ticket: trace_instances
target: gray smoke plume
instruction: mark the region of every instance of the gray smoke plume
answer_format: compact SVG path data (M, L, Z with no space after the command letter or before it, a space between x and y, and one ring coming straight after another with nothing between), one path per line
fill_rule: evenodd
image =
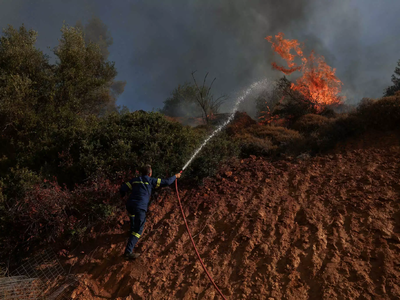
M39 31L38 46L43 49L56 46L63 20L72 26L80 19L84 25L94 16L98 16L108 29L113 38L113 45L108 45L109 59L115 62L120 76L127 81L124 94L119 97L118 104L128 106L131 110L161 108L163 102L180 83L191 82L191 72L197 70L199 79L208 71L210 78L218 77L212 89L216 96L229 94L231 103L235 102L234 95L254 82L265 78L276 79L284 75L271 68L271 61L280 62L280 58L272 52L271 45L264 38L282 31L287 39L296 39L305 44L305 56L312 50L325 57L327 64L336 69L336 75L344 82L343 91L349 100L358 101L363 97L380 97L387 86L391 84L390 79L400 55L400 41L398 37L400 1L388 0L346 0L342 1L314 0L246 0L166 0L162 1L148 0L131 1L81 0L62 1L58 0L2 0L0 6L0 26L4 28L9 24L19 27L22 23Z
M232 95L257 80L267 77L280 77L279 73L272 70L270 64L273 59L273 52L270 45L264 38L268 35L276 34L280 31L284 32L288 38L302 37L313 1L306 0L296 1L287 0L281 1L257 1L225 0L219 1L205 0L200 1L165 1L155 4L147 2L142 2L132 6L132 18L130 23L133 28L141 27L146 30L133 32L133 38L136 42L134 58L131 62L133 68L144 75L142 81L144 86L148 80L147 74L152 74L152 81L155 86L148 86L148 90L143 93L151 93L152 105L157 106L165 96L165 91L171 90L180 83L187 81L193 70L198 70L199 74L209 72L211 77L217 77L213 90L215 95L226 94ZM313 40L319 41L315 36Z

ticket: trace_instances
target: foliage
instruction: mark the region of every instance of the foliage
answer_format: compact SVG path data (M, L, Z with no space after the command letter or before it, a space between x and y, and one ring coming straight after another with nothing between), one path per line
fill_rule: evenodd
M87 184L77 186L73 191L62 187L55 181L46 181L30 185L29 191L24 196L13 199L9 199L7 214L9 217L5 226L7 229L7 233L1 236L1 243L7 246L2 250L2 253L12 250L29 251L31 247L40 245L54 241L61 237L66 241L71 238L83 238L78 233L83 233L92 227L100 221L115 221L116 211L121 208L121 200L118 195L119 184L113 184L108 180L101 180Z
M283 127L258 124L247 126L238 131L235 138L241 149L241 157L248 157L249 155L268 156L280 155L280 154L284 153L293 148L293 145L303 141L303 137L299 132Z
M393 84L392 86L387 87L385 91L384 96L393 96L397 93L396 92L400 91L400 78L397 76L400 76L400 60L399 60L396 67L393 75L392 76L391 80Z
M5 34L0 38L0 110L1 154L11 158L15 156L21 146L24 146L36 137L38 131L46 127L46 122L51 115L51 112L46 118L41 116L49 112L48 104L53 100L53 91L55 87L53 77L53 67L49 64L48 59L43 53L34 47L36 40L37 32L29 30L22 26L17 30L10 26L2 32Z
M238 156L240 150L238 144L233 140L225 133L221 133L209 141L206 146L202 149L200 154L196 157L185 172L185 176L186 176L198 182L200 182L203 178L215 175L219 168L225 164L230 158Z
M26 168L15 167L1 182L2 188L2 199L0 207L2 214L0 228L4 229L0 237L1 243L8 246L0 251L2 255L11 251L15 254L39 245L61 239L65 242L83 238L90 229L101 221L108 222L115 222L115 218L120 212L122 203L118 191L121 181L130 178L136 169L145 163L152 162L154 175L160 177L171 175L181 168L195 148L209 133L203 129L197 131L175 122L169 122L160 113L147 113L140 111L132 113L113 114L97 119L93 119L91 125L83 129L78 135L78 128L72 128L71 135L65 135L59 145L66 143L67 136L71 136L70 147L59 157L60 161L57 166L50 169L54 173L60 174L64 179L43 180L43 168L36 173ZM225 161L238 154L238 147L226 134L221 134L211 141L196 158L185 172L186 176L198 182L204 177L213 175ZM57 182L69 182L71 186L61 185ZM86 178L84 182L80 176L81 172Z
M80 143L79 150L72 156L76 166L81 166L86 177L96 176L100 173L109 177L118 172L135 171L144 164L148 163L152 165L154 176L165 176L179 170L192 152L199 139L198 135L192 131L190 127L185 127L176 122L170 122L160 113L138 111L133 113L121 114L114 113L102 119L85 140Z
M317 130L312 133L307 140L306 148L308 148L310 152L315 153L324 152L333 148L338 142L343 141L351 137L359 135L365 131L364 125L361 119L351 114L349 115L343 115L339 117L334 120L323 125Z
M215 99L214 98L210 91L214 82L216 79L215 77L208 88L206 85L205 86L208 73L204 76L203 84L200 88L198 85L194 75L195 72L192 72L192 76L196 89L195 99L197 103L200 107L202 112L203 118L206 124L210 124L210 120L212 119L213 114L217 114L221 105L226 99L226 95L221 96Z
M47 137L51 142L45 147L34 147L28 159L20 159L26 165L9 169L8 174L1 179L0 224L1 231L0 242L9 246L0 251L0 255L19 247L26 248L40 243L39 236L45 241L68 237L79 237L84 235L87 229L98 224L101 218L111 221L121 204L117 191L122 179L130 179L139 167L146 163L152 164L154 176L159 177L170 176L180 170L204 137L208 134L206 130L198 131L175 122L171 122L159 113L149 113L138 111L133 113L112 113L107 116L75 119L83 121L63 127ZM237 154L233 142L220 136L202 151L185 173L199 182L204 176L213 175L222 161Z
M236 137L238 143L241 151L240 156L245 158L251 155L262 156L267 156L273 153L278 147L272 143L269 138L260 138L255 136L248 133L244 133L246 134L241 134Z
M291 83L285 76L276 81L274 88L267 101L267 110L259 112L261 121L266 124L271 124L274 120L283 118L287 121L287 125L289 126L302 116L309 113L317 113L318 109L317 105L298 91L294 91L291 87ZM262 108L262 104L258 104L258 107Z
M76 23L75 27L84 32L84 37L86 44L93 43L98 45L104 58L107 59L110 53L108 49L113 43L113 39L108 29L107 25L103 23L99 17L93 16L88 22L85 27L80 20Z
M363 100L360 105L357 109L356 116L362 119L365 126L375 129L384 130L391 130L399 128L400 118L400 92L398 92L394 95L389 97L385 97L378 100L366 99Z
M216 78L211 82L210 86L206 86L206 81L208 73L205 76L202 87L198 85L193 72L192 75L194 84L185 83L183 86L179 85L172 93L171 97L164 101L164 106L159 112L171 117L197 117L201 116L206 124L209 125L214 115L218 113L221 105L226 99L225 95L219 97L215 99L211 91L212 86Z
M290 143L292 141L297 139L301 137L301 136L297 131L289 129L284 127L280 127L264 125L260 125L256 124L243 131L244 133L248 133L256 137L261 138L266 138L270 139L273 144L279 146Z
M233 119L231 123L227 125L225 130L229 135L234 136L245 128L247 128L256 124L258 123L254 120L249 116L248 116L246 112L238 112L238 110L235 114Z
M79 134L85 129L87 120L110 110L115 110L115 96L111 89L116 72L114 63L106 61L102 55L98 46L92 43L85 44L81 30L63 25L61 42L54 52L58 59L55 64L50 64L48 57L35 47L37 33L22 26L17 30L10 26L3 31L3 35L0 40L0 130L2 134L0 138L0 175L4 176L4 171L17 164L28 166L34 169L39 165L46 169L49 164L54 166L54 159L57 149L69 134ZM65 149L69 146L64 144Z
M98 45L101 53L106 61L110 53L108 48L113 44L113 39L108 29L107 25L103 23L99 17L93 16L88 22L85 27L79 19L74 27L83 32L84 42L88 45L91 43ZM123 93L127 81L118 81L114 80L111 84L111 95L114 99L113 103L117 97Z
M299 132L308 136L319 129L323 126L327 125L330 121L328 118L320 115L314 114L307 114L301 117L293 124L292 129L299 131Z
M200 134L175 122L169 122L160 113L128 112L124 110L119 113L115 111L112 87L116 73L113 63L106 61L98 46L92 43L86 43L82 31L77 28L64 26L59 46L54 51L58 59L55 64L50 64L48 57L35 47L37 33L22 26L17 30L10 26L0 39L0 214L0 243L11 247L1 247L0 255L17 246L32 244L40 236L45 240L59 238L65 231L65 218L76 218L80 222L82 215L111 218L117 206L107 201L115 196L115 189L106 197L93 188L92 184L105 182L103 178L108 178L115 184L123 177L145 163L153 164L154 175L163 177L179 170L200 141ZM84 224L74 231L83 233L89 219Z
M78 28L63 26L62 31L62 37L59 45L54 52L58 59L58 62L55 69L55 76L57 84L57 88L55 96L57 107L65 108L75 113L86 114L98 114L115 105L115 99L111 95L110 89L114 79L117 74L113 62L106 61L98 45L92 43L86 44L84 39L83 32Z
M164 107L159 111L167 116L174 117L199 117L201 113L198 104L195 99L197 91L196 86L187 83L180 85L174 89L170 97L164 101Z

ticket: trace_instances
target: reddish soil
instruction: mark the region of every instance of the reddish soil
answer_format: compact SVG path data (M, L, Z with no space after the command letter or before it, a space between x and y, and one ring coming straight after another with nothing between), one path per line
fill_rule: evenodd
M362 139L338 148L335 153L303 160L297 159L272 163L264 159L255 157L236 162L199 188L181 188L181 196L191 230L205 264L227 299L400 299L400 145L398 137L394 135L368 148ZM127 262L121 258L130 227L126 216L121 216L121 222L108 232L93 233L93 238L69 254L69 258L64 261L66 268L79 277L79 283L72 295L72 299L220 299L197 260L179 210L175 193L172 188L164 191L158 202L152 205L143 237L135 250L143 254L138 260Z

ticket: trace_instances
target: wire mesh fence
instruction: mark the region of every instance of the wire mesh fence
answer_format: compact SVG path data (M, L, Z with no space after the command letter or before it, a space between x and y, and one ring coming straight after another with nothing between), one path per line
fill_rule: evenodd
M43 282L39 279L35 278L30 278L26 276L13 276L11 277L6 277L0 278L0 299L24 299L22 300L29 299L40 299L42 292L44 288Z
M37 255L32 257L21 263L19 267L11 271L0 268L0 299L9 300L16 300L45 299L60 300L69 299L69 294L74 285L74 281L73 277L68 276L53 251L47 250ZM3 276L1 273L3 269Z

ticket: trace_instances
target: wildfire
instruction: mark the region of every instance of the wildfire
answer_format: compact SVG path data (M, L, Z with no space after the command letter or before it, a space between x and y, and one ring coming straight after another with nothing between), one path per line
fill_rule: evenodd
M289 69L279 66L274 62L272 64L273 68L281 71L285 74L288 75L296 71L301 70L302 66L297 65L294 61L296 56L302 57L303 53L297 40L292 40L284 39L284 33L279 33L275 37L275 42L272 41L272 36L265 37L265 39L272 43L272 47L276 53L277 53L284 59L285 59L288 65ZM290 54L290 52L293 48L297 55Z
M288 68L280 66L274 62L272 63L272 67L277 70L282 71L284 74L289 75L296 71L302 72L302 76L291 85L291 89L299 92L320 107L326 105L339 104L341 101L341 97L337 95L341 92L342 83L335 75L335 69L327 65L323 56L316 56L313 51L308 58L305 57L298 41L285 39L283 33L279 33L275 36L275 40L270 36L264 38L271 43L274 50L277 53L286 61ZM301 59L301 64L298 64L294 61L296 57ZM295 52L295 54L291 53L292 48Z

